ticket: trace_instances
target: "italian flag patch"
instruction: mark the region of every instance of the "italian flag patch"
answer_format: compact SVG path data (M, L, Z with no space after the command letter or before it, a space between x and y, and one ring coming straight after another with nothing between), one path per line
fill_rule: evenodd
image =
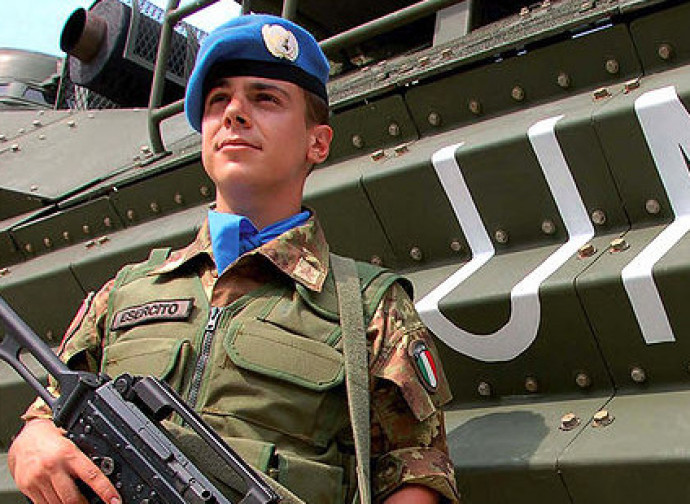
M420 379L426 388L431 392L435 392L438 385L438 377L436 365L433 356L424 342L420 340L412 342L409 347L409 354L412 358L415 369Z

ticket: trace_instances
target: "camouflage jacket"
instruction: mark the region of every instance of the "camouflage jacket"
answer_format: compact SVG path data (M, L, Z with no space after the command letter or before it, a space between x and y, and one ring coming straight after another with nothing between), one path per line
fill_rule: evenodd
M443 414L439 407L450 401L450 393L440 363L435 359L437 382L431 386L424 380L413 351L421 341L430 352L429 358L433 361L436 354L433 342L419 318L409 297L400 284L394 283L382 296L370 319L367 331L369 354L371 413L372 494L377 503L404 484L420 484L434 489L451 502L459 502L453 467L447 452ZM329 271L329 248L317 219L313 217L306 223L287 232L270 242L244 255L228 267L219 278L214 264L207 221L203 225L194 242L185 248L172 252L162 264L154 270L154 274L188 275L190 271L197 275L212 306L227 306L279 276L293 286L299 284L314 292L321 291ZM107 323L110 297L115 281L111 279L99 292L88 297L67 331L60 349L60 357L72 366L95 371L102 368L103 351L108 332ZM40 399L27 411L26 418L46 413Z

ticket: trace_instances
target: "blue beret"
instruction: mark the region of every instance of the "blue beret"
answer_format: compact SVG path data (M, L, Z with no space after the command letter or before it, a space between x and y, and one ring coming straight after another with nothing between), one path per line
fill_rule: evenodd
M207 36L202 43L196 58L196 63L188 82L185 98L185 112L190 125L200 133L203 110L203 102L210 76L225 77L236 75L264 77L292 82L321 97L327 102L326 84L329 73L328 61L313 36L307 31L289 20L271 15L251 14L237 17L218 27Z

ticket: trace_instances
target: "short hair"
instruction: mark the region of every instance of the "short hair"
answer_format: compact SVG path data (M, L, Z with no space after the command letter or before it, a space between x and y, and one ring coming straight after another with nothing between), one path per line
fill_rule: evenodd
M304 93L306 108L305 116L307 121L307 125L329 125L329 107L327 103L324 99L312 92L302 88Z

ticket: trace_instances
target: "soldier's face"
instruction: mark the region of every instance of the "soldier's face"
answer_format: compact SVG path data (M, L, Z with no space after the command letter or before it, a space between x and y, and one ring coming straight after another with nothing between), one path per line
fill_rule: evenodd
M296 85L288 82L264 78L239 76L222 78L211 85L211 89L205 98L202 125L202 159L205 169L217 187L217 204L221 206L224 198L245 197L261 198L269 196L279 198L284 194L301 194L305 179L312 165L323 161L327 155L331 137L330 127L321 125L308 125L305 116L305 99L303 90Z

